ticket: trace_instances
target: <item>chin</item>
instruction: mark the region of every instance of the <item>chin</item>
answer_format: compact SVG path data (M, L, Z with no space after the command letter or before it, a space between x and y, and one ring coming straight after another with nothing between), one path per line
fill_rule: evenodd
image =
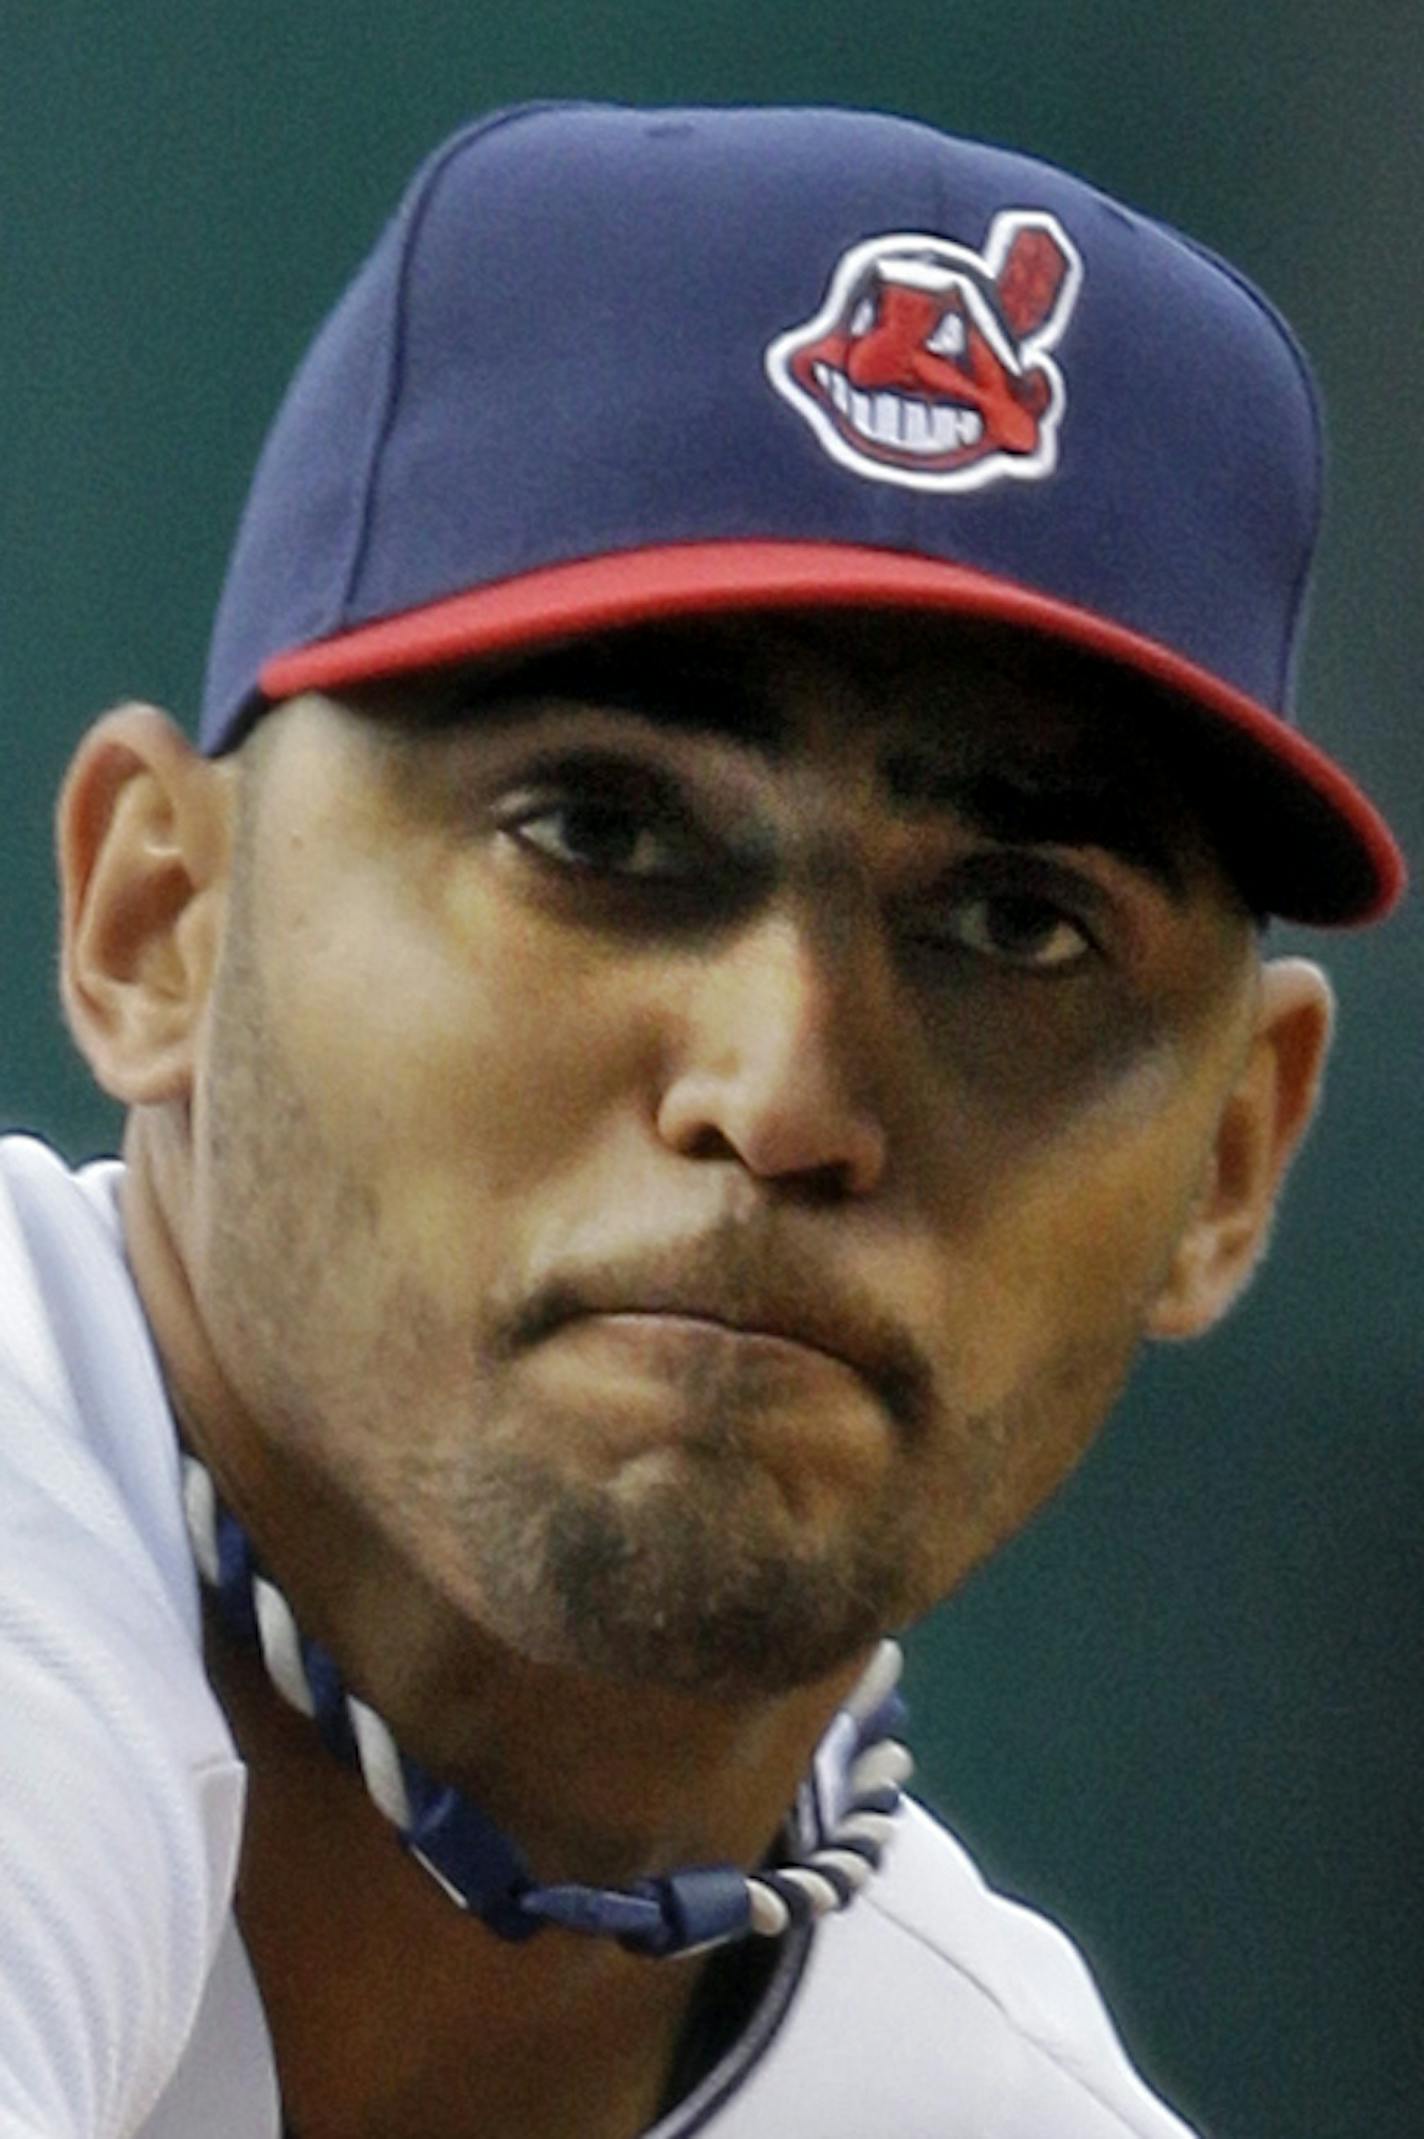
M548 1489L548 1479L508 1472L479 1493L475 1534L462 1538L460 1555L478 1593L475 1613L490 1634L531 1660L619 1682L720 1698L779 1695L845 1668L884 1632L914 1615L918 1600L906 1593L907 1542L901 1522L881 1520L861 1506L809 1537L768 1480L667 1478L630 1498L604 1487Z

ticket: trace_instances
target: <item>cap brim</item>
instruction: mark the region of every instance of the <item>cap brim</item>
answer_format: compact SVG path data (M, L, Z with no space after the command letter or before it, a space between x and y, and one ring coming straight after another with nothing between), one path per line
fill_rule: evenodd
M1339 767L1266 707L1158 643L1028 587L951 564L868 547L769 541L723 541L638 549L558 565L449 597L274 656L260 670L259 687L269 702L420 671L561 638L679 617L772 609L919 608L1003 622L1087 650L1151 679L1210 717L1216 740L1234 743L1241 785L1233 793L1233 817L1242 825L1248 798L1260 805L1251 824L1250 895L1283 918L1325 926L1359 925L1381 918L1399 901L1407 878L1402 856L1381 815Z

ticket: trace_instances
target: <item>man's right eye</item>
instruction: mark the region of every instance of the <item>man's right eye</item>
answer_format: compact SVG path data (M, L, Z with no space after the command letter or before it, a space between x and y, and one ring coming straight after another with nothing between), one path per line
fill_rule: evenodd
M502 829L520 844L561 867L604 877L646 881L684 879L696 864L695 843L689 831L642 805L611 800L550 801L506 822Z

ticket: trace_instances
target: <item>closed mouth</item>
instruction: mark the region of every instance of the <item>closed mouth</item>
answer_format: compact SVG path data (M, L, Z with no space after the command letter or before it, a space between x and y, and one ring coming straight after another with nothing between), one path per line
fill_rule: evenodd
M859 1305L840 1288L806 1279L791 1287L769 1275L766 1284L754 1284L745 1269L736 1283L713 1238L675 1255L670 1250L636 1268L565 1271L542 1281L509 1318L498 1347L508 1358L557 1334L560 1328L588 1319L685 1325L687 1331L798 1347L830 1358L860 1376L901 1428L919 1431L934 1410L933 1376L929 1363L907 1332L868 1301Z
M695 1334L705 1332L720 1336L787 1347L814 1353L833 1360L866 1379L866 1370L853 1359L803 1331L759 1323L734 1321L720 1315L685 1309L647 1308L626 1308L600 1313L599 1319L623 1323L654 1322L674 1330L681 1328Z

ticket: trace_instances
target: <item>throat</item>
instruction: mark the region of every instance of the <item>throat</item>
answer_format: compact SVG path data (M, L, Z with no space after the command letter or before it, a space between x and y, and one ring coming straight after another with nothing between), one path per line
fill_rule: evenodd
M500 1711L494 1686L483 1689L482 1732L504 1747L538 1748L531 1772L538 1806L574 1799L585 1817L573 1828L564 1802L555 1845L542 1850L526 1816L517 1840L472 1799L401 1753L375 1709L346 1695L329 1654L303 1642L286 1602L259 1570L237 1525L201 1519L212 1489L186 1499L197 1561L208 1583L207 1668L248 1769L249 1796L235 1906L270 2028L283 2100L300 2139L473 2139L487 2133L636 2139L696 2091L740 2040L767 2035L758 2017L798 1975L816 1915L851 1905L887 1843L909 1757L887 1736L899 1650L886 1642L828 1725L825 1689L808 1693L814 1712L740 1722L720 1760L613 1701L582 1717L571 1701ZM660 1847L623 1835L626 1885L601 1888L571 1881L559 1857L580 1834L575 1860L607 1853L630 1809L654 1806L662 1845L685 1845L684 1870L659 1871ZM791 1860L767 1855L776 1812L792 1798L796 1817L782 1826ZM530 1875L540 1861L555 1866L551 1885ZM188 1459L187 1484L201 1483L201 1466ZM682 1827L667 1825L668 1792Z
M209 1667L249 1771L249 1801L235 1906L271 2034L288 2129L298 2139L488 2139L517 2131L523 2139L637 2139L694 2090L750 2025L778 1969L804 1941L744 1941L713 1954L660 1964L556 1929L512 1946L457 1909L393 1842L388 1827L353 1777L329 1759L302 1718L275 1704L254 1660L210 1629Z

